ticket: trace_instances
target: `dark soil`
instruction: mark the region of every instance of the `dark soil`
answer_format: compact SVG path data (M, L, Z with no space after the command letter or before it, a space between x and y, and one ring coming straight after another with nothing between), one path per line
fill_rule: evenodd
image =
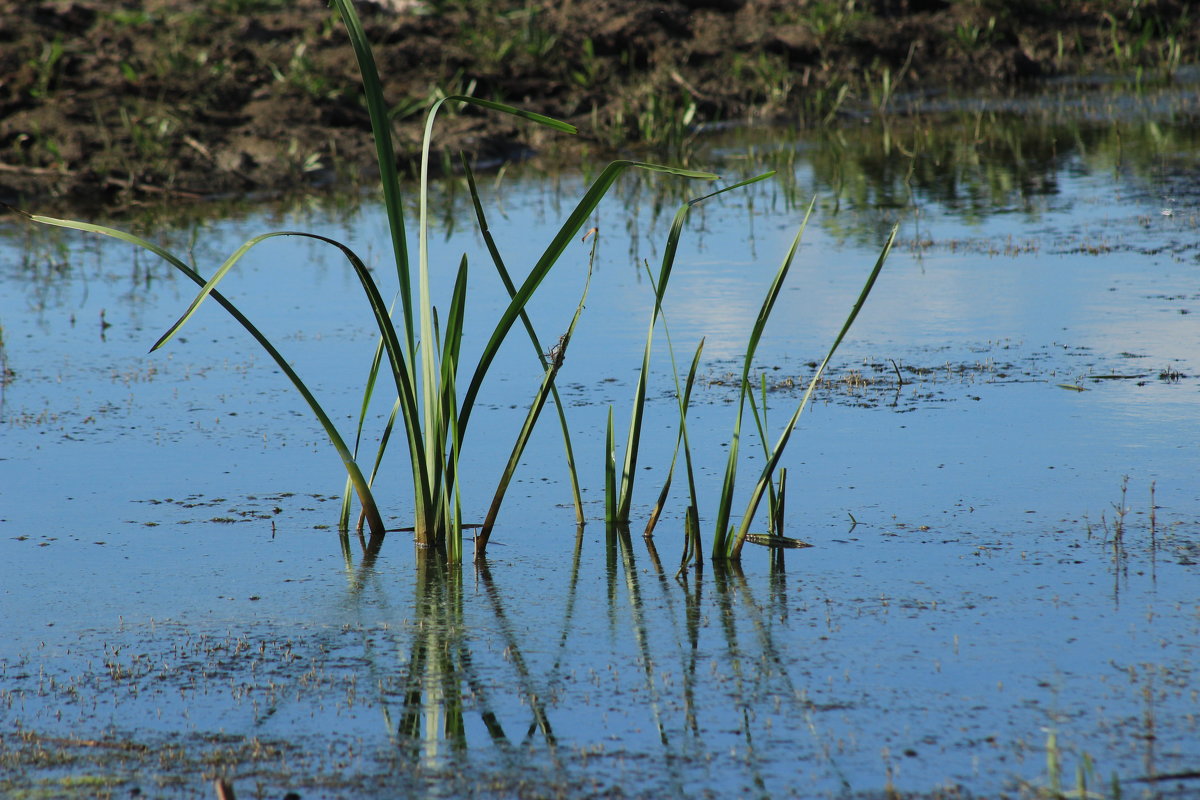
M1196 57L1200 28L1187 17L1187 0L798 0L550 0L540 5L514 0L390 0L359 5L394 112L398 156L409 165L417 151L426 105L443 91L499 99L574 122L582 131L579 141L594 151L669 144L686 123L780 117L801 124L829 119L834 111L879 106L883 91L928 92L949 87L1002 91L1052 75L1141 69L1159 79ZM321 0L0 0L0 201L27 206L93 205L111 209L149 200L270 195L369 177L374 153L352 52L337 13ZM511 158L545 148L548 134L505 117L466 110L439 122L437 145L488 159Z

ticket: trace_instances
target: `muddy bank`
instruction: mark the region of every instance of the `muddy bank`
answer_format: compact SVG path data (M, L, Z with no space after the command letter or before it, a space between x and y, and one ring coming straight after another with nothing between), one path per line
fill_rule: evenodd
M475 0L392 0L360 7L393 110L400 159L410 163L417 150L425 105L445 92L500 99L572 121L582 129L578 142L593 152L642 147L669 147L689 125L709 121L780 117L803 123L821 122L849 109L880 107L898 92L928 92L949 87L1002 90L1054 75L1113 70L1160 80L1196 56L1200 30L1187 22L1180 0L1066 4L892 0L687 0L606 0L585 4L562 0L538 6L521 2L482 3ZM0 200L22 205L119 207L146 201L275 194L308 186L339 184L370 174L373 157L368 120L357 87L357 69L337 14L322 0L152 0L119 2L43 0L0 3ZM440 122L439 146L491 160L545 150L546 134L492 115L464 112Z

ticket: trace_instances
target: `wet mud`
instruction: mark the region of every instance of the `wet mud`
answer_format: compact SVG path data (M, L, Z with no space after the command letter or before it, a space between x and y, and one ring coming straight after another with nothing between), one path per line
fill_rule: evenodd
M668 145L702 123L775 119L824 124L851 110L885 107L898 93L929 95L955 86L1002 91L1055 75L1121 70L1158 80L1195 57L1200 28L1187 23L1187 3L1038 4L912 0L787 3L776 0L606 0L585 5L567 1L543 4L396 1L360 5L392 110L400 160L410 164L418 150L425 106L445 94L462 93L510 102L573 122L582 130L574 145L594 152ZM217 0L200 4L175 0L110 2L0 2L0 199L11 204L121 206L137 203L271 195L370 177L374 155L354 59L336 12L320 0ZM547 151L549 135L495 115L467 112L442 118L437 143L448 155L463 150L491 162Z

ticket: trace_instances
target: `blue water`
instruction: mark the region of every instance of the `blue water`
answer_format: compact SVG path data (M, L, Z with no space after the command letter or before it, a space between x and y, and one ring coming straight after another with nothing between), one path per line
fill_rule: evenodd
M44 739L120 739L205 753L256 740L284 753L226 761L236 786L311 797L520 795L527 784L569 796L869 796L955 787L985 797L1049 786L1046 744L1055 735L1069 789L1085 756L1095 767L1088 786L1108 792L1115 775L1125 796L1196 792L1195 781L1138 779L1197 770L1198 494L1198 191L1176 174L1128 168L1065 147L1040 183L967 210L951 196L915 190L904 209L842 199L801 152L792 178L819 202L757 361L773 384L803 385L837 331L894 222L901 230L882 277L836 360L835 381L857 370L870 385L822 388L788 448L787 534L811 542L773 573L765 550L748 547L742 576L706 571L677 579L684 499L682 471L655 540L661 571L639 534L671 461L676 417L663 329L659 327L630 548L607 542L603 524L602 434L610 403L623 432L652 302L642 260L656 268L674 200L658 215L616 193L595 217L602 238L585 313L560 376L590 518L578 548L559 431L547 415L512 487L489 551L489 575L464 566L461 590L421 603L412 547L399 533L367 564L355 539L345 559L334 531L342 468L305 408L263 354L216 307L204 309L164 351L145 352L190 300L193 286L127 246L41 231L0 241L0 317L10 378L0 404L0 719ZM761 299L802 218L801 206L773 183L695 209L664 309L681 369L703 335L706 359L688 418L707 538L735 409L730 385ZM250 257L227 285L351 430L374 337L353 276L330 252L302 239L280 239ZM541 373L520 330L502 352L465 446L464 508L481 515ZM355 246L388 286L383 213L368 202L357 213L313 208L203 223L195 253L205 273L248 236L276 227L319 231ZM528 172L503 179L491 223L512 270L521 275L586 184L573 175L546 181ZM150 766L106 760L85 747L75 761L31 775L102 774L154 796L196 796L219 761ZM435 231L435 263L452 266L466 249L473 265L467 348L478 346L505 300L478 238L461 219L453 231ZM564 332L581 294L590 245L574 244L531 311L545 343ZM402 451L393 447L376 492L393 524L410 524ZM745 437L738 509L763 460L757 436ZM777 388L768 399L774 432L799 401L800 389ZM193 231L163 232L183 252ZM417 727L403 734L407 696ZM461 736L445 726L461 712Z

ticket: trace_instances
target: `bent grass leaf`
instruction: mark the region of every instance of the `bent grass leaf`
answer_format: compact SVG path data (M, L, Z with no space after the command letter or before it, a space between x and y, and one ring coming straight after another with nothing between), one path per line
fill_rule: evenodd
M341 459L356 490L373 536L383 536L385 527L367 481L362 474L353 455L330 418L308 387L278 350L234 304L214 289L220 277L207 281L178 257L154 243L124 231L104 226L37 215L25 215L38 223L108 236L140 247L159 256L202 287L200 293L181 319L156 343L156 347L168 340L195 312L203 300L210 296L220 305L260 344L305 400L323 428ZM256 237L245 244L223 265L222 277L250 248L273 235L288 235L281 233ZM360 278L371 280L359 260ZM331 240L310 234L292 234L312 237L336 244Z

